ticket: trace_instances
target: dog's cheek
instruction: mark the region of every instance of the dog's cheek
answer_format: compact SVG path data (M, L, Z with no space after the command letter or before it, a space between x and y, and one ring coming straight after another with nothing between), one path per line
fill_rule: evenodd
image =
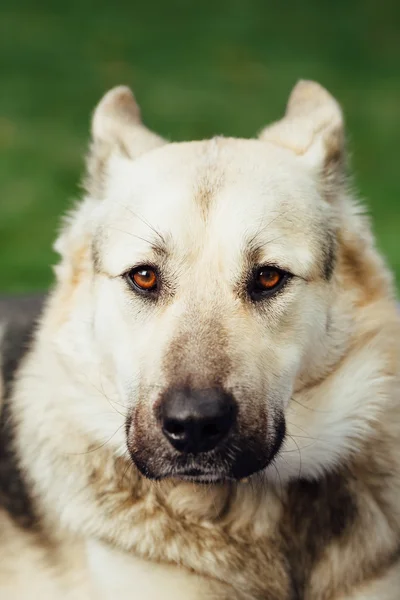
M121 375L127 372L133 376L135 361L133 354L135 347L134 340L140 339L140 329L134 320L130 319L129 302L122 292L120 282L103 278L96 283L94 295L93 333L96 345L104 360L113 367L116 375Z
M313 281L303 285L292 297L290 303L278 324L272 332L268 326L266 334L267 339L266 346L271 353L268 362L276 378L280 379L281 396L287 396L283 388L296 388L299 380L303 381L304 377L313 378L318 377L318 373L323 373L330 354L332 350L331 346L337 345L337 338L331 344L328 336L332 319L330 309L334 295L333 285L318 281Z
M102 363L118 391L120 401L128 411L134 408L140 401L151 409L163 384L161 368L161 361L164 350L165 327L159 310L154 306L146 305L141 298L137 298L124 288L123 283L114 280L97 282L93 328L96 351L100 354Z
M295 386L297 390L316 381L328 375L347 350L353 325L348 308L348 299L342 295L333 282L324 283L320 282L311 286L307 300L307 305L302 316L302 334L299 340L300 361Z

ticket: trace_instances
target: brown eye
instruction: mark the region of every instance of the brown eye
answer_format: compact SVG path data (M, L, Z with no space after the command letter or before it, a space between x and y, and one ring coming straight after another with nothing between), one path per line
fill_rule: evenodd
M273 294L283 287L291 276L291 274L276 267L262 267L256 271L249 285L249 294L253 300L261 300Z
M283 273L273 268L264 268L259 271L257 275L256 282L261 289L267 290L271 290L277 286L280 282L283 276Z
M156 272L153 268L145 266L141 266L131 270L128 274L128 278L135 288L141 291L146 292L151 292L156 290L158 286L158 277Z

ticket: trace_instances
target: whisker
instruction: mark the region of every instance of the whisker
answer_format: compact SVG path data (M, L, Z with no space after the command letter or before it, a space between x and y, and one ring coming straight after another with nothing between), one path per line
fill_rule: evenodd
M85 455L90 454L101 449L102 448L110 442L120 430L121 428L125 426L125 423L122 423L117 429L111 436L111 437L97 447L91 449L84 452L76 453L68 453L66 454L71 456L74 455Z
M131 232L124 230L118 228L113 226L108 226L108 228L130 236L145 242L151 246L153 242L149 240Z
M276 216L271 219L268 223L264 224L260 223L260 227L258 229L249 241L248 243L249 245L253 245L264 231L268 229L279 217L284 217L294 210L294 207L288 207L284 212L276 211L272 211L276 213ZM272 242L268 242L266 243L270 243Z
M286 454L296 452L300 450L303 450L307 448L311 447L315 445L315 442L312 443L304 446L299 447L295 449L287 450L283 450L279 453L282 454Z
M319 413L328 414L333 412L333 410L326 410L318 409L307 406L303 404L299 401L293 397L291 398L291 402L293 402L297 404L302 408L309 411Z
M278 469L275 463L276 462L272 462L272 466L273 466L276 472L278 480L279 480L280 496L278 493L278 497L281 499L283 496L283 486L281 477Z
M298 476L300 479L302 468L302 459L301 450L299 446L293 436L289 435L290 438L292 439L296 446L299 454L299 471Z
M143 217L134 211L128 206L121 203L122 206L127 210L135 217L152 230L160 240L164 246L165 244L166 246L165 239L161 233Z
M307 439L323 441L319 438L311 436L308 432L298 425L288 420L287 419L287 424L291 427L295 427L301 431L305 434L307 434L303 436L292 433L291 435L293 435L297 438L302 439Z

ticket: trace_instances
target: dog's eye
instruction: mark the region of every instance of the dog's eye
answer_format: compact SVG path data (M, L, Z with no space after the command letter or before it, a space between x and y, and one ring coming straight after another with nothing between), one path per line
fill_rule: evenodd
M259 289L266 290L271 290L277 286L280 282L283 276L283 273L274 268L264 268L259 270L256 277L256 283Z
M127 274L127 278L134 288L140 291L145 292L151 292L155 291L158 287L158 276L156 272L153 268L146 266L140 266L133 269Z
M282 288L289 278L290 274L276 267L262 267L256 271L249 287L249 293L253 300L261 299L268 296Z

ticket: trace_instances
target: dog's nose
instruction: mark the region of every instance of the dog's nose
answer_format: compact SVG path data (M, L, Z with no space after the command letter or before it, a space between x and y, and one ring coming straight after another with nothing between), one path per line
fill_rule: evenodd
M236 418L236 404L232 395L220 389L174 389L166 393L160 406L161 426L165 436L175 449L183 453L196 454L212 450L225 438L234 425Z

